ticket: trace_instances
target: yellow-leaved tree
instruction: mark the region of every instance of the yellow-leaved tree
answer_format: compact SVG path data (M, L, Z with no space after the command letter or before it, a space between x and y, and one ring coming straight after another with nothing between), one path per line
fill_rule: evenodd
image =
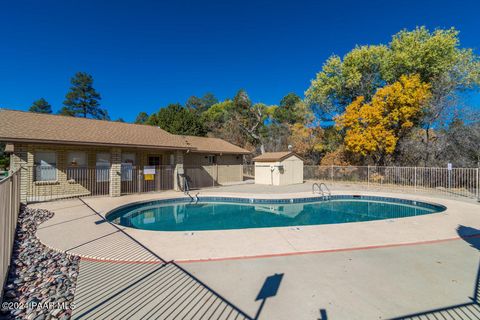
M382 164L385 160L386 156L394 153L396 149L398 140L420 121L422 113L431 96L430 85L421 81L419 75L403 75L398 81L377 90L370 103L366 103L364 97L360 96L347 106L345 112L335 119L336 125L339 130L345 129L345 137L344 142L346 150L364 156L369 156L378 164Z
M319 126L309 125L302 123L296 123L288 127L290 130L290 135L288 138L288 143L293 146L293 150L302 156L307 160L307 164L318 164L320 159L320 155L323 150L323 129Z

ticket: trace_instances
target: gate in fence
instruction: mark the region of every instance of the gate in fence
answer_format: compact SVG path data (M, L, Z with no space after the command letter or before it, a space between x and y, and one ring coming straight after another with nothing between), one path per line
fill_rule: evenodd
M139 167L123 164L121 171L121 194L127 194L149 192L168 190L174 189L174 166L167 165Z

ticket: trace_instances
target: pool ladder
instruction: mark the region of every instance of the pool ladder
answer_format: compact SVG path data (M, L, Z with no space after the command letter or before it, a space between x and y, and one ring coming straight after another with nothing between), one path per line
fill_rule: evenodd
M199 196L198 198L199 193L196 193L194 197L191 196L189 191L185 192L186 196L187 194L191 200L191 202L195 201L195 204L197 204L199 200Z
M329 200L331 197L331 192L328 187L325 183L313 183L312 186L312 193L314 194L316 193L321 194L323 199L325 200Z

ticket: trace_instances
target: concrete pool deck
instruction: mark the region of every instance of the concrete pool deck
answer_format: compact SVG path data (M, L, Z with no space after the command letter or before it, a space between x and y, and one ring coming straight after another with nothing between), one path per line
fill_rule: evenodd
M55 249L69 252L84 257L103 260L130 261L156 261L158 256L167 261L187 262L279 256L374 248L451 241L459 238L457 228L462 225L480 229L480 205L472 201L461 201L422 194L405 194L337 188L331 194L359 194L401 198L442 204L447 207L446 211L434 214L404 218L340 224L210 231L174 232L140 230L113 225L104 221L102 217L114 208L133 202L185 196L181 193L171 192L152 194L131 195L114 198L106 197L75 199L36 204L31 206L55 211L55 216L40 226L37 235L44 244ZM251 198L291 198L312 196L309 185L303 184L284 188L265 186L248 185L223 187L199 191L201 196L233 196ZM137 242L130 241L122 233L134 238Z
M479 233L480 206L472 201L461 201L431 196L387 193L392 196L413 199L417 197L456 207L455 211L438 217L435 228L421 225L422 221L391 222L401 228L419 228L439 239L447 234L452 240L383 246L366 250L347 249L338 251L261 257L254 259L225 259L198 262L192 261L181 264L192 276L163 261L169 258L157 255L149 246L155 247L157 252L167 252L165 244L152 241L148 246L122 227L110 225L88 207L86 202L102 214L111 207L117 207L127 202L177 196L177 192L160 193L114 198L85 198L85 203L77 199L36 204L31 207L45 208L56 212L54 218L39 226L37 234L46 243L85 256L100 256L102 260L82 258L75 296L73 319L138 319L142 318L175 319L274 319L278 320L375 319L480 319L479 294L479 261L480 237L467 235ZM267 197L264 193L273 193L269 188L250 188L253 186L236 186L201 191L200 195L230 194L234 188L238 196L254 194L259 198ZM256 298L265 280L274 274L284 274L278 292L263 304ZM360 231L369 229L355 227L355 223L346 225L348 234L328 233L339 239L353 238L366 239ZM303 196L309 193L309 186L302 185L294 188L279 188L277 193L292 197L294 193ZM394 241L404 229L398 229L391 235L384 235L385 239ZM355 194L360 192L336 188L335 193ZM122 261L151 261L147 264ZM213 244L223 246L224 238ZM195 241L190 241L197 248Z

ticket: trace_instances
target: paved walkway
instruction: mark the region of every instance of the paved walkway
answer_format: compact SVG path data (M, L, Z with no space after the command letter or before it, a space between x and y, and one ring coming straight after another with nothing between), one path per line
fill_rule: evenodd
M278 293L275 297L268 299L261 314L261 319L290 320L313 320L322 319L320 310L324 310L330 320L343 319L349 320L378 319L414 319L419 320L480 319L480 311L477 298L479 255L480 238L470 240L475 243L475 248L462 239L446 243L317 254L297 256L182 264L183 266L214 288L218 288L227 297L247 313L254 314L259 306L255 298L266 277L276 273L284 274Z
M422 319L439 320L462 319L480 319L480 311L477 298L480 238L468 238L474 247L462 239L446 243L341 252L270 258L189 263L178 265L170 263L127 263L92 261L82 259L75 297L76 310L73 315L74 319L233 319L318 320L323 312L330 319ZM266 279L275 274L283 274L277 293L266 299L264 306L257 298Z

